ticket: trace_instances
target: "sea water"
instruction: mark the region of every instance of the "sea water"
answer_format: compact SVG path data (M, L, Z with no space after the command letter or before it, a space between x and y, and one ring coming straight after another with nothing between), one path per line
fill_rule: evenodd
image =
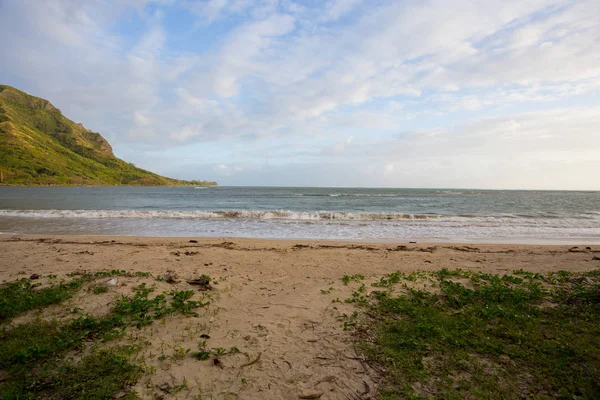
M448 189L405 189L278 187L0 187L0 232L6 234L46 234L234 237L400 241L531 243L600 243L600 192L566 191L503 191Z

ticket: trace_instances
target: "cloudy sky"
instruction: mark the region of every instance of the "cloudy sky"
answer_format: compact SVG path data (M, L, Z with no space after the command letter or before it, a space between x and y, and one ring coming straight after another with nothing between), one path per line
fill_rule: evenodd
M147 169L178 178L216 180L223 185L248 185L585 189L600 189L600 1L596 0L414 0L0 0L0 82L48 99L68 117L107 137L118 156Z

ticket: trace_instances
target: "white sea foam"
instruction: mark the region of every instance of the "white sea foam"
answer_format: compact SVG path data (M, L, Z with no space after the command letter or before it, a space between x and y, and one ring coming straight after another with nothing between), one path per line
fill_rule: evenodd
M167 219L241 219L264 220L305 220L311 221L349 220L375 221L384 220L416 220L439 219L439 215L396 213L363 213L341 212L300 212L285 210L232 210L210 211L151 211L129 210L0 210L0 217L35 218L87 218L91 219L112 218L125 218L148 219L156 218Z
M389 197L401 197L396 194L364 193L303 193L301 194L297 194L297 196L310 197L349 197L366 198Z
M267 221L287 223L301 222L308 223L352 223L358 221L375 224L379 223L426 224L443 225L447 227L468 225L473 226L515 226L528 227L545 226L558 228L569 227L590 227L594 228L600 226L600 216L581 215L568 218L559 218L552 216L533 216L504 214L492 216L483 216L462 214L458 215L415 214L401 213L326 212L322 211L306 212L283 210L231 210L209 211L109 210L0 210L0 218L5 217L33 219L139 219L194 220Z

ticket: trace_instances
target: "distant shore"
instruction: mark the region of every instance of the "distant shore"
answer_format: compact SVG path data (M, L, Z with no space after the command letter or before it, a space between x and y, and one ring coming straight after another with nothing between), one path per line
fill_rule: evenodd
M65 184L12 184L0 183L0 187L4 186L5 187L219 187L218 183L202 184L184 184L162 185L129 185L125 184L121 185L111 185L107 184L103 185L99 184L91 185Z

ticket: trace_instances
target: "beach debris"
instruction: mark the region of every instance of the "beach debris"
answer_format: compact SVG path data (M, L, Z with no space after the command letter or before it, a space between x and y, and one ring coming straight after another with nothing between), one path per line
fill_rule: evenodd
M198 243L198 241L196 240L189 240L189 243Z
M101 284L102 286L113 287L117 286L117 279L115 278L113 278Z
M419 251L424 252L428 252L433 253L436 249L437 251L437 246L431 246L427 247L424 247L419 249ZM469 250L467 251L475 251L480 249L472 248L468 248Z
M221 362L218 358L214 358L213 361L213 365L219 367L219 368L223 368L223 366Z
M594 260L600 260L600 257L596 256L595 256L591 259Z
M579 249L579 247L577 246L575 246L568 249L568 252L577 252L582 253L593 252L591 247L589 246L588 246L583 249Z
M337 379L337 377L333 375L327 375L316 382L314 386L316 386L320 384L321 383L326 382L331 383L336 381Z
M40 278L40 275L39 274L35 274L35 273L31 275L29 279L31 280L35 280Z
M418 242L414 241L409 241L409 244L415 244Z
M170 270L166 270L168 271L163 275L163 279L168 283L176 283L180 281L178 274L174 271Z
M210 335L206 334L202 334L201 333L200 338L205 339L209 339L211 338Z
M187 251L183 252L183 253L179 251L174 251L176 252L171 252L171 255L178 256L184 255L189 256L191 256L199 254L199 252L197 251Z
M370 387L367 382L363 380L363 383L365 388L363 392L359 394L362 396L364 396L370 392Z
M304 391L300 393L299 392L298 397L301 399L318 399L322 397L324 393L323 391L317 391L319 392L313 391Z
M240 368L242 368L250 366L258 362L260 359L262 352L259 352L256 358L246 363L241 365Z
M204 278L197 278L199 279L195 279L189 280L187 282L188 284L198 286L199 291L203 291L212 290L213 288L210 284L210 279Z

